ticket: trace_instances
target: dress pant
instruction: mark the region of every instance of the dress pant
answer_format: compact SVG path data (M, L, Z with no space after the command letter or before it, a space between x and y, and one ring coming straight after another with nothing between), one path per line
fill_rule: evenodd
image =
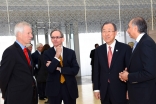
M38 87L38 91L39 97L40 99L44 99L46 97L45 94L45 89L46 83L44 82L37 82Z
M33 94L32 103L30 104L38 104L38 98L37 87L35 86L33 86Z
M94 75L93 77L94 73L93 75L94 71L94 65L90 65L92 66L91 78L93 84L93 79Z
M62 104L62 100L64 103L65 104L76 104L76 99L72 99L68 91L66 83L64 82L63 84L59 83L61 84L60 87L60 91L58 95L59 96L48 96L49 104Z
M102 102L101 100L101 104L127 104L126 98L125 101L121 102L116 102L113 96L111 95L113 95L111 90L110 85L111 83L108 82L107 91L105 98ZM126 97L126 92L125 95ZM116 90L118 90L117 88ZM120 96L120 95L119 94L119 96Z

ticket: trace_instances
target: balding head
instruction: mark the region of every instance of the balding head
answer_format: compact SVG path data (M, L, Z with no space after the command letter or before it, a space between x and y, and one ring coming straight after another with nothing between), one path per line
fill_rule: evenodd
M135 18L134 18L130 21L132 21L132 25L134 25L138 27L138 31L139 33L143 33L143 32L147 33L147 24L145 20L141 17L137 17Z

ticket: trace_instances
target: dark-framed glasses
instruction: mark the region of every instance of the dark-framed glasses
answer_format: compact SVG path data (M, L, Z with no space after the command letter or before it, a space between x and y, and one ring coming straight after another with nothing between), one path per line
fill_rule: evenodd
M57 36L55 37L53 36L50 38L55 39L59 39L63 37L61 36Z

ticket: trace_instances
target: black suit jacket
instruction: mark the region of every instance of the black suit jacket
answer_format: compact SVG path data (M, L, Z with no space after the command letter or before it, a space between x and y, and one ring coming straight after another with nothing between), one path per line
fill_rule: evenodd
M93 49L93 51L92 49L90 53L91 63L89 64L93 65L94 63L94 59L95 49Z
M0 87L2 91L2 96L5 100L5 104L31 104L33 96L33 89L32 85L35 83L34 80L32 72L33 71L31 67L29 66L23 51L19 45L15 41L15 43L6 49L3 54L0 69ZM29 54L29 55L31 59L30 51Z
M48 74L49 72L46 85L46 95L49 96L57 96L60 90L60 74L61 76L62 73L63 74L65 78L65 82L67 86L67 88L71 97L72 98L74 99L78 97L78 93L77 84L75 76L77 75L79 70L79 66L77 62L75 52L73 50L63 47L63 68L62 66L61 71L61 75L60 71L56 70L57 66L61 65L60 64L60 62L56 59L54 58L56 53L54 49L54 47L51 48L44 52L45 61L48 62L46 61L51 61L51 63L48 67L47 70L48 68Z
M117 41L116 42L114 50L111 64L110 69L108 65L107 52L107 45L105 44L102 45L97 48L96 47L95 53L94 70L94 76L93 80L94 86L94 90L100 90L101 100L102 101L103 101L106 95L108 82L108 78L110 81L110 88L112 92L112 95L109 96L113 96L116 102L119 102L116 104L125 104L126 100L126 95L127 87L125 82L120 81L119 77L119 73L123 71L128 65L131 53L131 49L128 45L121 43Z
M129 94L130 104L156 104L156 99L155 101L156 93L156 46L154 41L146 34L140 39L140 40L133 52L132 54L128 68L129 73L128 78L128 88Z
M36 50L33 54L32 52L32 56L31 54L34 65L34 73L35 77L38 72L38 67L35 66L38 65L38 60L40 59L38 59L40 55L38 51Z
M48 73L46 65L44 60L44 56L42 53L39 57L38 64L38 75L37 73L36 78L37 82L41 83L46 82Z

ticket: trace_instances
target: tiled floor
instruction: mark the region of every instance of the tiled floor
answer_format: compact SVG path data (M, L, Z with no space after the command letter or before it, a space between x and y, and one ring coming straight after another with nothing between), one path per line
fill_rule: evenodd
M86 76L84 77L79 77L77 78L78 86L79 94L79 98L77 99L77 103L75 104L100 104L100 101L95 99L93 95L92 85L90 76ZM47 100L39 100L39 104L45 104L43 103ZM1 99L0 100L0 104L3 104L5 102ZM0 96L1 98L1 93L0 92Z

